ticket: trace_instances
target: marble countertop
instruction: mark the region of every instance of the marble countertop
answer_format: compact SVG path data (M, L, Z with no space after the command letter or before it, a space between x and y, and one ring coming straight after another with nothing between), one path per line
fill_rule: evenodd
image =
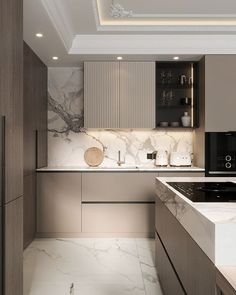
M83 166L49 166L37 169L38 172L58 172L63 171L72 172L76 171L81 172L95 172L95 171L99 172L114 171L112 172L123 171L137 171L146 172L144 171L151 172L204 172L205 170L204 168L194 167L157 167L153 165L139 166L135 166L123 165L121 166L112 167L104 166L95 167Z
M167 177L163 178L157 178L156 192L163 202L202 249L213 262L217 265L232 266L236 266L236 203L195 203L191 201L179 192L167 184L167 182L205 182L212 181L218 182L231 181L236 182L236 178L202 177L190 177L184 178Z

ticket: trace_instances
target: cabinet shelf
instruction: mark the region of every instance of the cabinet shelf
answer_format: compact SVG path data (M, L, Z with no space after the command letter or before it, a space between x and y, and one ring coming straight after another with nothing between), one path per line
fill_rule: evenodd
M198 112L198 97L199 93L198 88L199 81L198 70L199 65L198 62L157 62L156 67L156 128L163 129L187 129L181 126L175 127L167 126L169 127L163 127L159 126L159 122L181 122L181 118L186 111L191 116L192 126L186 128L191 129L199 127ZM181 105L181 98L186 98L191 98L191 105ZM180 84L179 77L185 76L190 83L190 84L187 83L183 85ZM163 73L165 73L166 77L164 82L167 82L162 84ZM168 76L171 72L171 83L168 83ZM167 103L171 103L166 105L162 103ZM190 76L192 80L189 81Z
M194 107L191 105L157 105L157 108L160 109L173 109L175 108L180 109L178 108L182 109L182 108L184 109Z
M167 84L159 83L158 81L157 86L158 88L167 89L190 89L196 86L195 84L179 85L181 84L173 83Z

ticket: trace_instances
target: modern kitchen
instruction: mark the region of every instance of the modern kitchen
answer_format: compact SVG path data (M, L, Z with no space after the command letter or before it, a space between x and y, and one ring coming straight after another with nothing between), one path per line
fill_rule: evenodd
M236 5L233 0L211 3L182 0L171 1L111 0L2 0L0 8L1 55L0 114L0 295L236 295L236 92Z

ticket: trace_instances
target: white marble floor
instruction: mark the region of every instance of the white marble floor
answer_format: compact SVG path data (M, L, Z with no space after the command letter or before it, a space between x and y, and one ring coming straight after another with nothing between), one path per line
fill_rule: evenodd
M24 251L24 295L128 295L162 295L156 272L154 265L154 240L148 239L37 239Z

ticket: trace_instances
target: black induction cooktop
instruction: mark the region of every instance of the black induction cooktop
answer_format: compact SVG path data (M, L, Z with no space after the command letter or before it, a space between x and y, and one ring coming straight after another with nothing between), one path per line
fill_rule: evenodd
M174 189L178 191L193 202L236 202L236 183L230 182L174 182L167 182L167 184L174 188Z

